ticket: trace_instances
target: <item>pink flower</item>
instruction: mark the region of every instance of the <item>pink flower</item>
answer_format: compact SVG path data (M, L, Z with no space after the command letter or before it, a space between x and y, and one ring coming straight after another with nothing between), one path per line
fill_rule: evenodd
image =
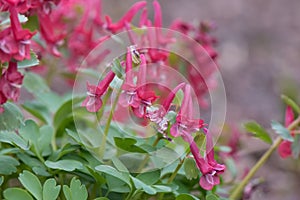
M119 21L113 24L111 19L109 16L105 16L106 22L106 28L113 33L115 33L119 31L124 30L126 23L130 23L135 15L136 15L138 11L145 7L147 3L146 1L142 1L135 3L127 12Z
M214 156L213 142L211 134L210 134L206 128L204 128L204 132L206 133L206 163L207 165L204 169L203 167L201 172L202 174L199 184L200 182L201 187L207 190L211 190L214 186L220 184L220 180L218 175L223 173L226 167L224 166L226 165L219 164L215 161Z
M19 72L17 70L17 63L15 62L9 62L9 64L8 68L2 75L0 79L0 109L0 113L4 111L3 107L1 105L2 105L9 99L14 100L12 101L17 101L20 95L20 90L22 83L23 79L23 75Z
M121 94L119 103L123 106L126 107L130 106L137 117L141 118L146 116L146 111L147 107L151 106L153 102L158 98L152 90L147 90L146 83L145 84L146 78L146 62L144 54L140 55L141 62L136 84L135 85L133 81L132 60L132 48L128 46L126 61L126 66L125 70L126 74L124 85L123 83L122 88L125 91Z
M292 155L292 151L291 146L292 146L292 142L288 141L282 141L278 148L278 152L280 156L280 157L285 158L290 157ZM286 109L285 120L285 126L287 127L293 122L294 118L294 114L292 109L289 105Z
M204 127L205 125L203 120L201 119L193 119L193 110L191 92L191 86L186 84L184 94L184 98L179 112L176 118L176 121L172 126L170 130L171 135L175 137L182 136L189 134L191 134L200 130L200 128Z
M157 129L160 133L164 133L168 127L168 119L165 117L177 92L186 85L184 84L186 83L181 83L172 90L164 101L162 106L156 109L154 108L149 109L149 111L147 111L147 118L151 119L149 120L157 124Z
M18 18L18 14L16 8L12 6L9 7L10 15L11 27L9 27L0 32L0 58L2 62L7 62L13 59L20 61L21 61L25 59L30 59L30 40L34 33L33 33L28 30L23 29L20 23Z
M87 83L87 88L88 92L87 93L88 95L84 101L83 100L82 106L85 106L88 111L91 112L96 112L100 109L102 105L102 101L101 98L108 88L110 83L111 83L115 76L115 75L111 70L106 76L97 86L95 85L89 85L91 84Z

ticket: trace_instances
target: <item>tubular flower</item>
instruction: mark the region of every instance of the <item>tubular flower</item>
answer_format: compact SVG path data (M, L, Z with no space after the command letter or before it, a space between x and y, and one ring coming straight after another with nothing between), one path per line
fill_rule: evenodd
M9 27L0 32L0 58L2 62L7 62L13 59L20 61L24 60L25 59L30 59L30 40L34 33L33 33L28 30L22 29L22 27L20 23L18 18L18 14L16 8L10 5L9 9L10 15L11 27Z
M189 134L191 134L200 130L200 128L204 127L205 125L203 120L201 119L193 119L193 110L191 92L191 86L186 84L184 94L184 98L179 112L176 118L176 121L172 126L170 130L171 135L175 137L182 136Z
M17 70L17 63L15 62L9 62L9 64L8 68L2 75L0 79L0 105L4 104L8 99L10 99L14 101L17 101L20 95L20 90L22 83L23 79L23 75L19 72ZM2 107L0 107L0 113L4 111Z
M113 24L111 19L109 16L105 16L106 21L106 25L105 25L107 29L113 33L115 33L124 29L126 24L126 23L130 23L135 15L136 15L138 11L145 7L147 3L146 1L142 1L134 4L127 12L119 21Z
M292 154L292 142L288 141L282 141L278 148L278 152L280 156L280 157L285 158L290 157ZM285 126L287 127L293 122L294 118L294 114L292 109L289 105L286 109L285 120Z
M88 111L91 112L96 112L101 108L102 104L101 96L105 93L113 79L114 79L115 75L111 70L106 76L97 86L95 85L89 85L91 84L87 83L87 89L88 90L86 99L83 101L82 106L85 106Z
M157 129L160 133L164 133L167 130L168 126L168 119L165 117L177 92L184 87L185 83L181 83L172 90L164 101L162 106L158 108L156 107L152 107L147 110L147 118L148 118L157 125Z
M124 85L123 83L122 88L124 91L120 97L120 101L119 103L123 106L127 107L130 106L137 117L141 118L146 116L146 113L147 107L151 106L153 102L158 98L152 90L147 90L145 80L146 82L146 62L144 54L140 55L141 62L136 84L133 83L132 61L133 61L132 51L132 47L128 47L127 55L126 60L126 66L125 70L126 74Z

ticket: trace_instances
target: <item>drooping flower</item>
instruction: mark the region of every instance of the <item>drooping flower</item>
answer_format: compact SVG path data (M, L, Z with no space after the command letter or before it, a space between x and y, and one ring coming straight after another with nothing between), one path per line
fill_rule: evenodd
M4 110L1 106L3 104L8 100L17 101L20 95L20 89L23 81L23 77L24 77L17 69L17 63L15 62L9 62L9 64L8 68L2 75L0 79L0 109L0 113L4 111Z
M280 156L280 157L285 158L290 157L292 154L292 150L291 145L292 147L292 142L288 141L282 141L278 148L278 152ZM287 127L293 122L294 118L294 114L292 109L289 105L286 109L285 120L285 126Z
M118 22L114 23L112 23L112 21L110 17L109 16L105 16L106 21L106 25L105 25L107 29L113 33L115 33L119 31L124 30L125 28L126 23L130 23L135 15L137 14L137 12L145 7L147 3L146 1L141 1L136 3L127 11L127 12Z
M147 110L147 118L148 118L157 125L157 129L160 133L164 133L167 130L168 126L168 119L165 117L167 113L170 108L172 102L177 92L184 87L185 83L182 83L178 85L172 90L164 101L161 107L152 107Z
M102 105L102 101L101 99L102 95L106 92L108 88L110 83L111 83L115 76L115 75L111 70L102 81L100 81L98 85L89 85L91 84L87 83L87 89L88 90L86 99L83 101L82 106L85 106L88 111L91 112L96 112L100 109Z
M140 66L137 77L137 80L136 85L133 81L134 77L133 75L132 64L133 59L132 52L132 48L128 46L127 50L126 63L125 73L126 71L125 81L122 86L123 92L120 96L120 100L119 102L122 106L127 107L131 107L134 113L137 117L141 118L145 117L147 107L151 106L153 101L154 102L157 98L157 97L154 92L155 91L149 90L147 89L146 82L146 60L144 55L142 53L140 56L141 61Z
M202 175L200 179L200 183L201 187L207 190L211 190L214 186L220 184L220 180L218 175L223 173L226 167L225 166L225 165L220 164L214 159L214 155L213 142L212 137L208 130L208 129L205 128L203 129L206 135L206 161L208 165L208 167L201 170Z
M191 134L198 131L206 125L202 119L194 119L193 116L193 110L191 92L191 88L190 84L185 86L184 96L180 110L177 116L176 117L176 121L171 127L170 132L173 137L183 136L187 134Z

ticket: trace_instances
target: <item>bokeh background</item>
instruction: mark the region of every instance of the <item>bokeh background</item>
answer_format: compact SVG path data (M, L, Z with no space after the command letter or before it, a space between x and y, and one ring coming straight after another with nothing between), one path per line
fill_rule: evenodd
M271 119L282 121L284 107L280 99L280 94L285 93L299 101L300 87L300 0L263 0L242 1L238 0L213 0L209 1L201 0L164 0L160 0L163 12L164 27L168 27L173 20L177 18L190 22L198 22L202 20L209 20L215 22L218 28L213 34L218 38L219 42L217 48L220 55L218 60L226 89L227 97L227 122L241 128L241 123L250 120L256 120L269 129ZM250 199L295 200L300 200L300 162L292 159L281 159L276 152L262 169L257 173L256 177L263 177L264 183L257 188ZM268 147L260 141L248 137L241 129L242 135L238 163L242 173L243 169L250 168ZM135 1L131 0L122 1L118 0L103 0L104 13L109 13L115 21L122 16ZM154 13L149 3L149 15Z

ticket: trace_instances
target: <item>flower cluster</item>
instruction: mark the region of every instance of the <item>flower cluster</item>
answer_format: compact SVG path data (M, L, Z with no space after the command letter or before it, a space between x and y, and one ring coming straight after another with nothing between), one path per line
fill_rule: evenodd
M224 172L225 166L217 163L214 158L214 154L212 137L208 130L205 127L206 125L202 119L194 119L193 106L190 84L182 83L178 85L169 93L160 106L154 105L152 104L159 98L154 91L147 87L146 79L147 63L144 54L140 54L131 46L127 48L127 52L125 66L125 79L121 88L122 92L118 101L121 106L128 108L133 112L136 117L153 122L158 132L160 132L166 139L171 140L169 136L167 136L167 130L170 125L170 134L174 137L182 137L189 145L198 168L202 174L199 184L206 190L211 190L216 185L220 183L218 175ZM108 88L110 83L114 80L115 75L111 70L103 80L96 85L87 84L88 95L81 105L85 106L89 112L96 112L101 109L102 103L101 97ZM176 115L176 119L174 123L166 117L169 111L176 94L180 89L184 91L184 96L179 110ZM200 154L200 151L192 135L192 134L200 131L202 128L206 136L206 153L204 157ZM133 62L137 61L133 59L133 54L138 54L140 61L138 72L136 76L133 70Z

